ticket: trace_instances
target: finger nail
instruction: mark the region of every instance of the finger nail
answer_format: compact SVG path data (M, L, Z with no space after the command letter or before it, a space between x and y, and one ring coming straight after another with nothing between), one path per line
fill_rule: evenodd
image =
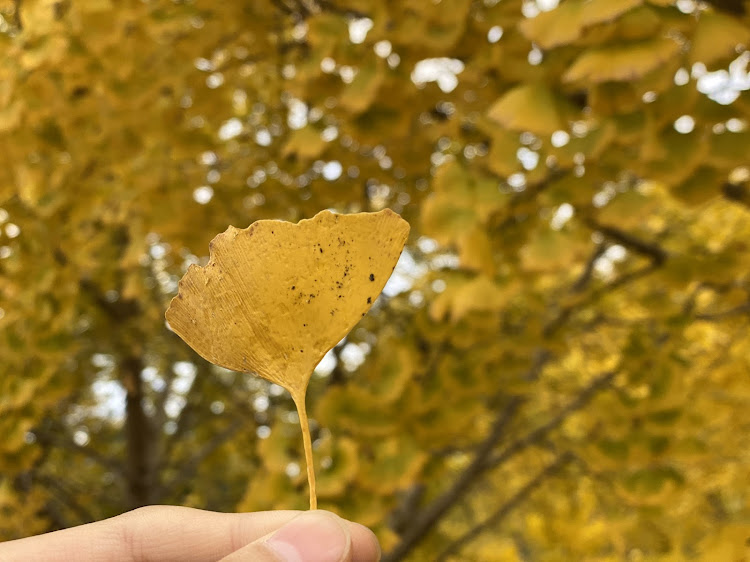
M343 560L349 546L350 538L348 532L333 514L321 511L310 511L297 516L271 536L265 543L285 562L338 562Z

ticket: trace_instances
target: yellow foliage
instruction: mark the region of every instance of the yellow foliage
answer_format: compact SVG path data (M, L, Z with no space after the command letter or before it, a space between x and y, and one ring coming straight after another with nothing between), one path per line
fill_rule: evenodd
M715 67L715 63L724 59L728 59L736 55L736 49L738 45L746 45L750 40L750 27L730 16L720 12L712 11L707 11L700 14L692 39L691 51L688 60L693 63L700 62L709 67Z
M392 560L432 560L474 529L454 560L720 560L742 556L750 507L746 468L750 465L749 309L750 193L748 166L750 95L734 78L747 58L747 14L725 2L675 4L673 0L564 0L553 8L521 0L366 1L142 2L25 0L0 2L0 500L0 537L6 539L108 517L145 503L174 503L224 511L306 508L305 479L294 400L274 383L209 364L202 355L229 367L271 374L273 381L310 394L310 438L322 507L373 527ZM368 219L397 227L399 240L356 227L358 244L380 267L346 284L322 266L347 254L319 244L336 230L334 215L386 210L403 215L414 232L389 284L406 228L387 211ZM166 328L163 313L185 273L202 316L184 318L204 331L196 354ZM297 241L294 252L272 236L236 255L231 248L278 227ZM230 273L258 298L240 307L228 282ZM258 222L254 235L231 228L207 256L210 237L228 227ZM312 290L327 278L346 292ZM252 365L241 362L248 344L256 352ZM196 298L214 286L212 299Z
M641 78L655 69L671 60L680 53L681 46L677 41L667 38L656 38L643 41L632 44L625 44L603 47L599 49L592 49L578 58L564 75L565 82L578 82L587 81L595 83L600 83L610 81L625 82Z
M516 131L528 131L543 136L550 135L556 131L567 129L568 121L573 119L575 113L562 96L557 95L551 88L542 84L528 84L512 89L501 97L496 103L492 105L487 113L488 117L508 129Z

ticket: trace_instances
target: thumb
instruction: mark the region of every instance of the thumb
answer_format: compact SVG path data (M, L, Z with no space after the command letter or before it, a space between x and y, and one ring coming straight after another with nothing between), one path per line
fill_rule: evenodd
M243 547L222 559L220 562L351 562L352 558L351 538L348 525L335 514L320 510L306 511L294 518L274 532L259 539Z

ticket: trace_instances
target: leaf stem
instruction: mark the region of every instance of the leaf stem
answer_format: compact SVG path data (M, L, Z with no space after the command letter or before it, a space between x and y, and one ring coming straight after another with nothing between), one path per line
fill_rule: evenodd
M292 397L297 408L303 439L305 457L310 497L310 510L317 509L316 483L313 459L312 444L307 413L305 403L305 394L304 392L299 396L293 393Z

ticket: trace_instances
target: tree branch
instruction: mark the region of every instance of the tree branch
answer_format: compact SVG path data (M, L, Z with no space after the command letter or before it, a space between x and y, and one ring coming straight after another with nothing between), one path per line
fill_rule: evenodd
M272 3L280 9L284 14L291 15L296 13L294 9L287 4L284 0L272 0Z
M718 9L739 17L745 16L747 12L746 5L742 0L706 0L707 3Z
M694 318L701 321L715 321L734 316L738 316L746 314L750 314L750 301L733 308L717 313L696 314Z
M403 559L427 534L444 516L447 512L467 491L485 469L486 462L493 449L502 438L508 425L525 399L518 397L513 397L505 406L496 419L488 436L478 448L473 461L458 477L449 490L437 498L417 516L401 537L401 541L388 553L382 558L382 562L393 562Z
M750 207L750 187L746 185L730 183L729 182L722 185L722 192L725 198L731 201Z
M13 0L15 19L15 23L18 31L23 31L24 26L21 14L22 6L22 0Z
M55 497L59 502L72 511L78 516L79 520L76 524L82 524L91 522L97 519L87 508L78 501L79 494L74 493L64 488L58 480L47 476L37 474L35 478L38 482L54 492ZM70 524L66 524L66 527L70 527Z
M217 449L237 433L238 430L243 427L244 423L243 419L238 418L222 431L214 435L212 439L205 443L190 459L183 463L181 468L175 477L163 485L159 497L163 498L170 494L174 493L195 475L201 463Z
M614 227L600 224L592 219L588 219L584 222L591 228L598 231L605 236L634 251L650 258L655 265L662 265L668 257L667 252L657 244L645 241L627 232L621 230Z
M193 362L197 371L192 385L186 397L186 403L175 420L176 426L174 433L164 438L162 442L159 466L159 471L163 470L164 466L168 463L174 449L190 426L194 418L193 414L196 409L196 398L202 394L203 387L209 379L213 377L205 360L198 358ZM156 401L155 427L161 432L167 416L164 407L167 399L172 393L172 384L176 376L174 369L170 369L165 376L165 386L163 390L158 396Z
M578 293L583 291L589 284L592 278L596 262L606 251L607 247L603 244L598 244L587 262L583 271L579 277L572 286L570 290L571 293Z
M332 1L328 0L318 0L317 3L322 10L328 12L335 13L357 18L362 18L369 17L368 13L348 8L342 8L335 5Z
M570 453L564 453L539 473L505 502L494 512L490 516L453 542L439 555L436 562L442 562L450 556L459 552L465 545L490 528L495 527L511 512L524 502L532 492L536 490L543 482L560 471L563 467L574 458Z
M449 489L412 517L413 523L404 529L401 540L392 551L384 555L383 562L400 560L410 552L440 521L447 513L468 491L486 469L486 463L493 450L502 439L515 414L525 401L524 397L514 396L502 406L488 436L476 447L473 460L458 477ZM552 353L540 348L533 353L533 363L524 378L529 381L537 380L546 364L552 359Z
M120 476L124 474L120 463L119 463L112 458L108 457L89 447L79 445L52 432L47 432L40 429L36 428L34 434L40 444L66 449L82 455L90 459L110 471Z
M154 401L154 419L153 424L157 431L161 431L166 420L167 416L165 409L165 405L168 398L172 393L172 384L176 377L176 374L173 368L165 370L163 378L164 384L164 388L159 392L157 392ZM190 406L189 400L180 413L178 421L178 428L184 411ZM197 376L190 390L192 392L197 380L203 380Z
M648 275L660 267L657 263L652 262L644 266L619 277L614 281L597 289L591 293L590 297L583 303L578 303L574 305L563 307L555 318L546 324L543 330L544 337L549 337L562 327L576 309L583 304L590 305L609 292Z
M486 461L486 466L482 467L486 470L496 467L507 461L518 453L530 446L540 442L552 431L556 429L571 415L586 406L598 392L609 385L618 372L613 370L605 373L594 379L584 388L580 391L579 395L546 423L538 427L523 437L515 441L495 457Z

